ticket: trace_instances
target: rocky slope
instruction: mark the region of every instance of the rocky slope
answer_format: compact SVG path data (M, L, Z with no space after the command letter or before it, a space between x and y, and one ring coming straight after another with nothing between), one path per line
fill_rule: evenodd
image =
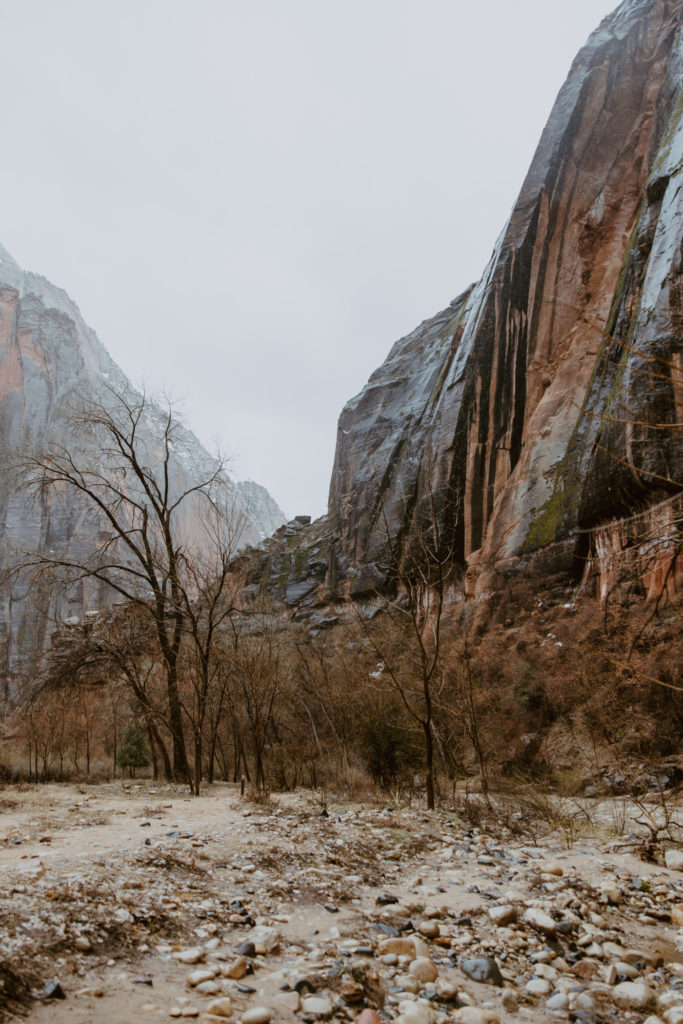
M106 399L105 385L134 398L137 393L85 322L70 297L41 276L23 271L0 245L0 456L6 456L21 445L24 449L66 439L69 402L97 394ZM93 550L99 539L100 525L82 509L29 502L27 495L17 491L3 458L0 462L0 569L5 568L13 552L53 547L80 557ZM0 694L10 691L10 681L29 670L35 651L42 648L53 609L48 603L40 609L27 595L26 584L15 582L0 589ZM234 483L226 478L225 486L248 511L241 543L254 543L270 535L286 519L266 489L252 482ZM174 478L182 490L211 471L215 463L190 431L180 428L174 455ZM79 616L108 602L111 596L86 581L80 589L70 591L68 601L56 609L58 616ZM152 446L159 435L161 410L151 402L143 429Z
M680 492L683 483L681 335L682 317L681 269L683 236L683 45L681 0L627 0L595 31L577 57L556 102L516 204L480 281L394 346L387 359L341 413L329 505L329 526L334 534L327 583L368 592L381 576L388 531L405 548L435 512L440 537L481 591L489 566L554 546L567 565L588 555L585 529L643 512ZM680 506L664 562L680 549Z

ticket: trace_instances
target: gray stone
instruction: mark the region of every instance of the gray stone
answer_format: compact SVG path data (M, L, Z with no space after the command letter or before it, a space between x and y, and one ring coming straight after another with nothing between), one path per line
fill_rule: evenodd
M503 979L496 961L491 957L477 957L475 958L466 958L460 961L460 967L463 973L475 981L500 987L503 985Z

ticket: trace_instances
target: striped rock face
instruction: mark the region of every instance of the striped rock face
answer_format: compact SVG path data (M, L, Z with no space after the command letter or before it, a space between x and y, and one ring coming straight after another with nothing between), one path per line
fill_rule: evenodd
M683 407L681 261L683 230L683 127L681 3L668 0L626 0L594 33L578 55L555 104L517 202L481 280L396 345L362 391L342 410L330 495L329 521L334 533L331 563L337 581L352 575L357 592L374 587L373 566L381 564L388 532L407 549L416 533L436 516L441 537L475 582L492 563L523 558L563 541L566 558L576 555L582 530L659 504L680 490L683 477L680 422Z

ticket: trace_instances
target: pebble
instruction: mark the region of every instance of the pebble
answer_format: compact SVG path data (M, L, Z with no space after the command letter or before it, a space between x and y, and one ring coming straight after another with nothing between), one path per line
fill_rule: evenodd
M97 987L86 987L76 991L75 995L78 997L101 998L104 996L104 989Z
M435 1013L429 1006L416 1003L412 1003L402 1002L399 1006L400 1014L395 1018L396 1024L434 1024L435 1017Z
M224 977L238 980L247 975L247 961L245 957L239 957L238 959L227 965L223 965L221 968L221 972Z
M301 1001L299 993L295 991L280 992L273 996L272 1001L274 1007L288 1011L292 1013L296 1013L300 1010Z
M562 877L564 873L563 867L559 863L552 861L541 863L542 869L544 873L559 877Z
M492 1011L487 1009L470 1006L465 1006L458 1010L454 1019L461 1024L500 1024L500 1019L498 1015Z
M89 939L85 936L78 936L75 940L74 945L75 949L79 951L79 952L88 953L92 951L92 945Z
M546 1009L553 1011L563 1011L568 1009L569 1005L569 996L565 993L556 993L549 998L546 1002Z
M45 980L43 988L43 994L46 999L58 999L62 1000L66 998L65 994L61 985L57 978Z
M683 904L677 904L671 907L671 919L673 924L679 926L683 926Z
M460 963L461 970L469 977L473 980L482 983L491 984L495 986L502 987L503 983L503 979L499 968L495 960L490 957L478 957L476 958L465 958Z
M418 931L427 938L433 939L440 935L440 928L438 922L434 920L422 920L418 926Z
M365 1008L361 1013L357 1019L355 1024L382 1024L380 1017L373 1009Z
M640 963L647 964L651 966L655 966L658 959L656 955L650 954L643 950L637 949L627 949L621 953L621 959L628 964L636 965Z
M658 1012L662 1013L674 1007L683 1005L683 991L670 989L659 994L656 1001Z
M388 938L380 942L378 949L381 955L392 954L399 956L406 956L413 960L416 956L415 940L412 938Z
M269 1024L272 1017L272 1010L267 1007L257 1005L248 1009L241 1014L242 1024Z
M516 993L510 989L505 989L501 996L501 1004L508 1013L516 1013L518 1008L518 999Z
M536 997L548 995L552 990L553 986L547 979L541 978L534 978L525 984L525 990L527 994Z
M216 975L216 970L209 968L205 969L199 969L191 972L187 975L186 984L191 987L195 987L205 982L212 980Z
M221 992L221 986L213 980L208 980L199 983L196 987L196 991L206 995L215 995Z
M206 1007L206 1012L215 1016L226 1018L232 1016L233 1010L231 999L227 996L225 996L212 1000Z
M421 984L425 984L436 980L438 976L438 969L431 959L424 957L419 957L412 961L409 968L409 972L412 977Z
M533 928L548 936L555 936L557 929L557 924L549 915L539 908L530 908L525 911L522 919L524 923L528 924Z
M419 992L420 984L416 978L410 975L400 975L395 978L396 986L404 993L410 992L416 994Z
M504 905L489 908L489 918L499 927L504 927L517 920L517 910L513 907Z
M654 1001L655 994L644 982L628 982L623 982L615 986L612 992L612 997L614 1002L620 1009L631 1010L646 1010Z
M302 999L301 1008L304 1013L316 1016L323 1016L332 1013L333 1008L330 998L313 996Z
M173 954L174 957L181 962L187 964L193 964L202 961L205 957L205 953L203 949L199 947L191 948Z
M664 859L665 865L668 869L683 872L683 851L670 849L665 852Z
M458 996L458 987L453 983L444 979L439 978L436 983L436 994L439 999L444 1002L454 1002Z

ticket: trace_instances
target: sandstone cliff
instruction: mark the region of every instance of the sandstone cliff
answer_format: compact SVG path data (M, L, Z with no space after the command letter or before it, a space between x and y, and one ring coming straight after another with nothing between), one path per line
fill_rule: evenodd
M476 587L491 565L519 558L562 541L564 557L587 558L588 529L657 505L679 491L683 483L681 337L683 322L681 275L683 235L683 4L678 0L627 0L595 31L578 55L555 104L517 202L480 281L394 346L385 362L341 413L329 504L329 525L336 538L331 546L328 584L367 593L381 576L388 529L406 549L427 495L437 506L439 530Z
M20 447L27 449L66 439L68 407L73 398L107 394L103 384L134 397L137 393L80 315L79 310L66 293L42 277L23 271L0 245L0 457ZM19 553L53 548L83 559L101 540L101 525L81 507L31 502L26 494L16 490L3 457L0 461L0 571ZM36 605L35 595L29 598L25 582L15 581L0 588L0 695L9 693L11 681L31 670L36 650L40 651L50 628L51 617L81 616L108 603L112 596L88 580L61 599L56 609L46 597L43 607ZM234 483L226 478L225 486L248 511L241 544L254 543L270 535L286 519L266 489L252 482ZM190 431L180 428L174 456L174 477L181 490L211 471L215 463ZM161 411L151 403L144 426L146 437L153 446Z

